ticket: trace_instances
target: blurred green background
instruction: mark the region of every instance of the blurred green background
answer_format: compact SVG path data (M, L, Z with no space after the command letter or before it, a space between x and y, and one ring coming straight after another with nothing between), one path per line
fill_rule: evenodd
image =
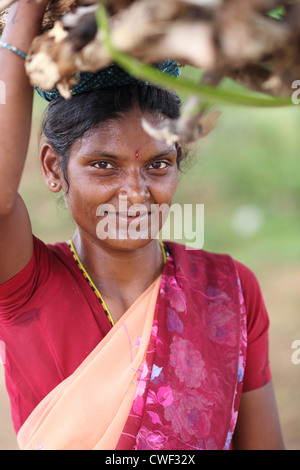
M282 108L264 109L214 105L213 109L220 109L222 113L215 128L209 136L200 141L197 150L193 150L188 166L182 172L178 191L174 202L204 204L205 215L204 240L203 248L210 251L227 253L250 267L258 277L270 317L270 358L274 384L285 442L288 449L300 449L300 366L292 363L292 342L300 339L300 131L300 104ZM32 137L23 180L21 186L21 193L30 211L34 233L48 243L65 240L72 235L74 228L62 201L50 194L45 186L38 159L38 127L45 104L40 98L35 97ZM15 442L9 418L8 402L1 380L0 400L0 449L14 448ZM189 69L183 73L190 75L195 73ZM228 81L224 86L233 87L232 83Z

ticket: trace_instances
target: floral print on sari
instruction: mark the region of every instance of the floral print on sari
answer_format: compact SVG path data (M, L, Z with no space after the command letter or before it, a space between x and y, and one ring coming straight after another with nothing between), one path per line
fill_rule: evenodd
M132 409L116 449L128 448L128 438L132 443L132 448L156 450L195 449L199 450L229 449L236 424L245 364L247 336L246 331L246 315L241 288L234 262L229 256L211 254L201 250L187 251L183 246L168 242L170 254L163 272L151 337L146 357L139 371L138 386Z

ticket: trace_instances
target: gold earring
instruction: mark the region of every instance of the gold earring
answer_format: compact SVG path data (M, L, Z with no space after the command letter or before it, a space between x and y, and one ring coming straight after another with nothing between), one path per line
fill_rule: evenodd
M56 185L56 183L52 182L51 183L51 187L55 187Z

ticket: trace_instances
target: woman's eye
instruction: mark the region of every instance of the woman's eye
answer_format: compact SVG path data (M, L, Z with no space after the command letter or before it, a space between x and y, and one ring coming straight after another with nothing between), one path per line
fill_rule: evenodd
M93 164L93 166L99 169L112 169L113 167L114 166L110 163L106 161L99 161L101 162L97 162Z
M150 169L161 170L166 169L168 165L166 162L161 162L157 161L159 162L155 162L150 165L149 166Z

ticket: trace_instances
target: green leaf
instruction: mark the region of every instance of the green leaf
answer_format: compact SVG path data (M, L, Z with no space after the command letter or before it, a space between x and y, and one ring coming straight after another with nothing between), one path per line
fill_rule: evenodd
M151 83L162 88L171 88L178 93L187 93L199 96L207 102L211 103L215 102L220 104L250 106L251 107L275 107L290 106L293 104L290 97L285 98L279 97L273 97L266 95L252 92L244 93L232 90L226 90L219 88L200 84L183 77L175 78L156 69L134 58L115 49L112 43L110 36L108 17L104 6L100 4L96 14L98 26L103 36L103 43L107 48L113 60L131 75L140 80Z
M279 6L274 9L270 10L267 14L267 15L272 17L278 20L282 19L285 15L286 11L284 6Z

